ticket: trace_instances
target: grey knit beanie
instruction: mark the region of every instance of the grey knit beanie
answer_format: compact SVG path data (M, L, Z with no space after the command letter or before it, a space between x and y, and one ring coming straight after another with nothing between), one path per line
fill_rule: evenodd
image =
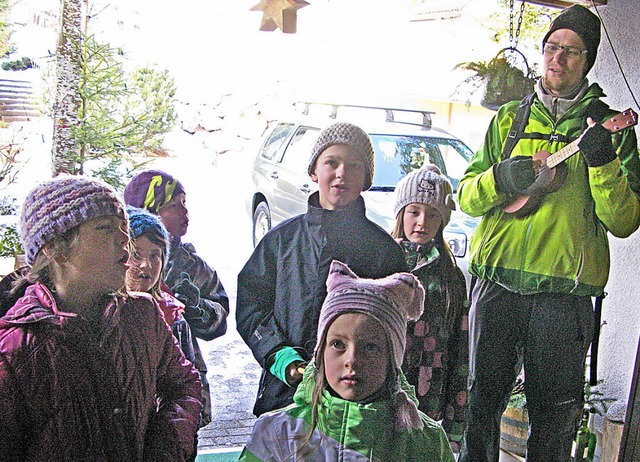
M587 51L587 66L585 76L595 63L601 36L600 26L601 27L600 19L586 7L579 5L574 5L565 9L553 20L547 33L543 39L543 46L554 31L561 29L568 29L573 31L580 36L586 47Z
M79 176L61 176L39 185L30 192L22 205L20 219L20 232L27 264L32 265L39 251L50 241L77 226L96 217L105 216L114 216L127 220L124 204L117 193L108 185L100 181Z
M411 172L398 182L395 189L396 199L394 206L394 215L397 215L407 205L413 203L419 203L426 204L436 209L441 215L444 227L449 223L452 210L456 210L456 206L453 198L453 191L452 186L447 177L442 175L438 167L432 164L427 164L421 168Z
M337 122L321 131L314 145L309 165L308 172L311 176L317 160L324 150L333 145L340 144L350 145L358 154L364 162L366 167L366 172L363 191L367 190L371 187L374 169L374 151L370 137L359 127L353 124L346 122Z
M320 313L314 357L318 354L325 341L329 327L340 315L348 313L360 313L373 317L383 327L390 347L392 359L397 370L401 370L406 343L407 320L418 320L424 309L425 290L419 280L411 273L398 273L379 279L370 279L360 278L344 263L334 260L331 264L327 280L327 294ZM395 383L398 405L397 425L401 428L421 428L422 424L414 402L409 399L398 383Z

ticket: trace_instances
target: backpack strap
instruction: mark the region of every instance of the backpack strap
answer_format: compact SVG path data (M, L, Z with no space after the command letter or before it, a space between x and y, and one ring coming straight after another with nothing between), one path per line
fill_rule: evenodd
M514 119L504 146L501 158L501 162L509 158L513 150L519 139L523 137L525 128L528 122L528 120L532 103L536 93L534 92L524 97L520 103L518 110Z
M546 134L535 132L525 133L524 130L528 122L531 107L536 93L531 93L522 99L505 143L501 157L501 161L509 158L513 150L519 139L530 139L547 140L551 142L558 142L571 143L577 138L555 133ZM594 99L587 107L586 114L594 120L598 122L602 121L610 109L608 105L599 99ZM587 126L585 117L582 131L586 130Z

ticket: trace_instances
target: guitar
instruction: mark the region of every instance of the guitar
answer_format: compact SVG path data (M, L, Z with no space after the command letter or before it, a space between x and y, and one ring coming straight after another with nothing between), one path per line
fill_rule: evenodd
M537 209L546 194L557 191L565 181L567 173L566 165L564 161L579 151L578 144L586 132L586 129L580 137L552 155L547 151L541 151L533 155L533 163L536 174L536 178L533 184L523 191L521 195L510 201L503 209L506 213L511 213L517 216L525 216ZM630 108L602 122L603 127L613 133L638 124L638 115Z

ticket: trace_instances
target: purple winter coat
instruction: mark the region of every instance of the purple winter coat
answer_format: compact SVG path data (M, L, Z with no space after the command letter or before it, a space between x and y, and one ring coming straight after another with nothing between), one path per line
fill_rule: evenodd
M105 296L104 310L98 321L90 322L80 315L59 311L51 293L43 284L37 283L27 287L25 294L0 320L0 461L185 461L193 454L201 403L201 386L199 374L185 358L152 299L141 295L133 297Z

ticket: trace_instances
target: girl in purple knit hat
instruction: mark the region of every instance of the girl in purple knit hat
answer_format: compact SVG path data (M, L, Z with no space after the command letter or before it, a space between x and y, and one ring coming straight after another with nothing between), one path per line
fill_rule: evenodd
M16 288L21 296L0 321L0 461L187 461L193 454L201 408L201 384L197 370L184 357L152 298L146 295L126 296L123 291L129 256L128 220L123 203L114 190L101 182L77 176L68 176L41 183L27 196L21 209L20 232L29 267L24 280Z
M424 289L418 280L410 273L399 273L380 279L359 278L347 265L335 260L331 263L327 282L327 296L321 308L313 361L306 367L303 380L296 390L293 404L283 409L263 414L254 425L253 431L240 457L241 461L273 461L302 460L311 462L332 460L367 461L412 461L451 462L455 460L445 433L441 426L417 409L412 387L406 382L401 367L405 346L407 319L418 319L423 309Z

